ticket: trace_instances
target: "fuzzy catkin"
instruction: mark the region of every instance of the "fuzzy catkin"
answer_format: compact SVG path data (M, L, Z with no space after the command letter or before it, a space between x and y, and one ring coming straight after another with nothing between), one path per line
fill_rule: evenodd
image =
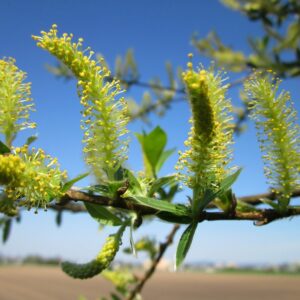
M70 276L77 279L87 279L93 277L109 267L119 249L122 232L110 236L107 238L105 243L103 247L95 259L88 263L84 264L78 264L70 262L63 262L61 265L63 271Z
M96 178L100 181L108 177L110 180L111 175L127 158L127 154L128 140L126 136L128 132L126 126L129 120L128 118L127 103L123 97L117 99L117 97L122 91L118 80L112 79L110 72L101 61L95 61L93 58L94 52L88 48L84 50L82 48L83 39L78 39L78 42L72 42L73 34L63 34L60 38L57 34L57 26L53 25L49 32L42 31L40 36L32 36L36 40L38 46L46 50L56 57L67 66L78 80L78 92L80 97L80 101L83 106L82 115L83 118L81 127L84 132L83 143L86 163L90 166Z
M19 131L28 128L35 128L36 124L29 120L29 116L30 112L35 110L32 102L31 93L31 83L25 83L26 73L18 69L13 58L8 58L6 59L0 60L0 133L4 134L6 144L10 146Z
M0 185L5 186L5 193L8 199L13 202L14 201L21 200L19 205L26 206L29 208L34 207L39 208L41 207L45 209L50 201L63 195L61 191L62 183L66 177L66 172L60 170L57 159L45 154L45 152L41 149L35 149L29 150L27 146L24 146L19 148L12 148L12 153L7 155L0 155Z
M191 62L188 62L188 70L183 73L183 80L185 84L192 112L191 123L191 128L188 139L185 144L188 148L185 152L181 153L177 167L178 170L186 170L186 172L182 172L180 176L186 185L199 191L201 197L206 189L216 190L221 182L232 170L227 167L232 158L232 152L231 148L233 131L231 113L232 109L230 101L225 96L227 86L223 84L223 79L220 73L215 73L211 70L200 69L195 71Z
M297 115L290 98L290 94L285 91L278 92L279 88L280 80L275 78L272 74L255 73L245 84L245 89L248 94L249 105L251 112L250 116L254 119L258 133L258 138L263 156L264 166L264 170L268 183L272 189L277 195L279 207L284 211L288 206L293 190L299 187L300 181L299 175L300 169L300 138L299 136L300 128L297 121Z

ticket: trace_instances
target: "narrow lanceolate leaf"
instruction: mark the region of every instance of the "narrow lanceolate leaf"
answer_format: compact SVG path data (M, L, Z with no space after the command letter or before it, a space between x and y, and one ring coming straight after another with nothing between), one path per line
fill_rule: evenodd
M203 210L207 205L218 197L222 197L231 187L237 179L240 174L242 169L240 168L234 173L228 176L221 182L219 190L218 189L215 193L211 190L207 189L204 193L203 197L200 202L199 205L197 212L199 212Z
M25 143L25 145L30 145L36 141L38 137L37 135L33 135L33 136L28 137Z
M235 182L238 178L242 170L240 167L237 171L232 174L228 176L221 182L220 186L220 190L223 190L221 191L226 192Z
M163 152L160 157L156 165L156 173L158 173L164 164L167 159L174 153L176 149L171 149L169 150L163 151Z
M172 176L168 176L162 177L154 181L148 193L148 196L153 196L155 192L156 192L161 188L165 186L173 186L176 182L176 176L174 175L170 175Z
M4 143L0 141L0 154L6 154L11 152L8 146L7 147Z
M65 183L62 188L62 192L64 193L68 191L75 183L88 176L89 174L89 172L86 173L82 174L81 174L76 177L73 179Z
M58 212L55 219L56 221L57 226L61 226L62 222L62 211L58 211Z
M176 267L178 267L181 265L187 254L191 245L193 239L198 223L194 222L193 223L189 225L183 233L180 239L179 243L177 247L176 258Z
M89 214L98 222L105 225L118 226L122 224L122 220L109 211L108 209L102 206L89 203L84 203L85 206Z
M2 236L2 240L4 244L8 239L10 234L12 221L10 220L12 219L7 219L4 224L3 232Z
M168 212L178 216L188 216L190 215L190 211L187 207L183 205L170 203L162 200L158 200L154 198L151 198L139 196L135 196L134 198L138 203L151 208L156 209L160 211Z

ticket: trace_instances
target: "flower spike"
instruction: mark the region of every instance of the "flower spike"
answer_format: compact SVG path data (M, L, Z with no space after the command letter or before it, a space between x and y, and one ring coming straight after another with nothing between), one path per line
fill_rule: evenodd
M26 73L18 69L13 58L7 58L9 59L0 60L0 133L4 134L6 144L10 146L19 131L28 128L35 128L36 124L29 121L29 113L35 110L32 102L31 93L31 83L24 83L26 77Z
M72 41L73 35L64 33L60 38L57 34L57 26L53 25L49 32L41 32L41 36L33 36L33 39L37 41L38 46L48 51L55 56L69 68L78 80L78 91L83 107L82 114L83 118L81 127L84 132L84 136L83 140L85 157L87 164L91 167L94 174L99 181L107 176L111 178L114 172L127 158L128 138L123 138L128 132L126 126L129 121L126 102L124 98L116 98L122 91L118 80L112 79L110 72L104 65L103 61L95 61L93 58L94 52L88 48L82 51L82 45L83 39L79 38L77 42Z
M296 112L291 101L289 92L283 91L278 94L280 80L274 77L270 74L255 73L245 84L245 90L247 91L249 99L249 106L251 110L251 116L255 121L258 132L258 138L263 155L264 167L265 174L272 189L277 195L278 201L278 209L285 211L290 201L290 197L294 189L299 188L300 180L299 176L300 168L300 142L299 135L300 129L297 121Z
M193 64L189 61L187 71L183 73L183 80L185 84L192 112L192 117L190 121L192 125L188 140L184 144L189 148L183 153L181 153L177 169L187 169L186 173L180 175L186 185L193 189L198 191L197 197L202 197L207 189L214 191L218 189L220 182L232 171L227 166L232 158L232 152L231 147L232 142L233 128L231 122L232 118L229 114L232 109L230 101L225 96L227 85L222 85L224 80L220 72L215 74L213 70L206 70L199 68L196 72L193 68Z

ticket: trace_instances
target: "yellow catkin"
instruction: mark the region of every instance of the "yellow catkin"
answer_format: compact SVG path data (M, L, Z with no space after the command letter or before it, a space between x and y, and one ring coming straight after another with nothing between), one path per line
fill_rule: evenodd
M183 78L188 96L192 112L191 123L191 128L188 139L185 141L185 145L188 149L184 152L180 152L180 157L176 168L181 172L180 177L190 188L197 188L200 194L205 192L206 189L214 190L218 188L219 184L231 171L227 166L232 158L232 153L231 146L232 142L233 128L231 123L232 119L230 113L232 109L230 101L225 96L227 86L223 84L223 79L220 73L215 74L213 70L209 70L199 69L195 71L191 62L188 62L188 68L183 74ZM186 169L186 172L181 171Z
M20 201L20 205L25 205L29 208L34 207L38 208L41 207L46 208L48 203L52 200L62 196L61 188L62 184L66 177L66 173L60 170L56 158L52 158L41 149L34 150L29 150L27 146L24 146L20 148L13 148L13 153L8 155L0 155L0 184L5 186L5 192L8 198L12 201Z
M297 121L297 115L290 98L290 93L283 91L278 94L280 80L275 78L272 74L264 74L256 72L245 84L245 89L248 94L249 104L251 112L250 116L254 119L258 130L258 139L260 143L260 148L263 154L264 168L265 173L268 182L273 191L277 194L279 207L284 211L289 204L291 194L300 184L300 179L299 175L300 169L300 138L299 136L300 128Z
M101 60L96 62L93 58L94 52L88 48L83 51L82 46L83 39L73 42L73 34L64 34L58 37L57 30L57 26L53 25L49 32L41 32L41 36L32 36L36 40L38 46L48 51L67 66L78 80L78 89L80 101L83 106L82 114L83 118L81 126L84 132L84 139L83 137L85 159L88 165L91 166L93 172L97 179L101 180L105 175L109 175L111 169L115 169L127 159L127 155L128 139L123 137L128 133L126 126L129 120L126 102L124 98L117 98L122 91L119 82L111 77L110 72Z
M33 128L37 125L29 120L29 115L31 111L34 111L34 105L31 98L31 83L25 83L26 73L18 69L13 58L7 58L9 59L0 60L0 132L4 135L6 143L9 147L19 131L28 128Z

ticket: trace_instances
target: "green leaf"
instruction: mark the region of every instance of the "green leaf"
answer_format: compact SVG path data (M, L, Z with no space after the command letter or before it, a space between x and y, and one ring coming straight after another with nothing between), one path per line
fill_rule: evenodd
M88 203L84 203L85 206L89 214L98 222L105 225L118 226L123 224L122 220L109 211L108 209L102 206L94 204Z
M58 211L56 217L55 221L56 221L57 226L61 226L62 220L62 211Z
M176 177L175 175L172 175L168 176L162 177L154 181L148 193L149 198L150 197L153 196L155 192L156 192L161 188L166 185L173 186L176 182Z
M260 199L261 202L270 206L274 209L278 211L280 210L280 205L273 201L269 199L261 198L263 199Z
M200 200L199 207L198 206L198 205L194 208L197 209L196 214L200 212L211 202L218 197L222 197L222 195L226 193L237 179L240 174L242 169L240 168L234 173L228 176L221 182L220 187L218 191L214 192L208 189L205 192L203 199Z
M29 145L28 146L30 145L37 140L38 136L37 135L33 135L33 136L28 137L25 143L25 145Z
M190 224L183 233L181 237L177 247L176 258L176 268L180 266L185 258L191 245L193 239L198 223L194 222Z
M197 214L203 210L208 204L218 197L220 197L228 191L237 179L240 174L242 169L240 168L234 173L228 176L221 182L219 190L216 192L211 191L213 190L206 190L203 199L200 199L199 207L197 204L194 209L196 214Z
M218 207L225 212L228 212L232 207L232 203L234 199L234 196L231 189L230 189L225 192L220 194L216 200L215 201L216 206Z
M8 146L4 144L4 143L0 141L0 154L6 154L11 152Z
M216 192L211 191L213 190L207 189L204 194L204 195L203 199L200 200L199 206L195 207L196 213L197 214L201 212L206 206L216 198L220 191Z
M190 211L187 207L183 205L170 203L162 200L158 200L154 198L151 198L139 196L136 196L132 199L135 199L139 204L156 209L160 211L163 211L171 213L178 216L188 216L190 215Z
M156 173L158 173L165 162L175 151L176 149L174 148L169 150L163 151L163 152L160 157L156 165L156 170L155 168Z
M109 187L106 185L100 184L96 184L98 185L89 186L85 188L80 189L83 190L88 190L86 191L97 193L101 195L108 195L109 193Z
M236 171L236 172L232 174L227 177L221 182L220 189L221 190L224 192L228 190L235 182L239 176L242 170L241 168Z
M158 126L148 134L144 133L143 135L139 134L136 134L137 138L141 145L143 152L145 163L145 167L146 171L149 166L150 166L152 174L153 175L155 175L156 169L165 147L167 142L167 136L165 132Z
M175 195L179 190L179 186L180 185L176 184L172 186L171 187L168 192L166 196L166 198L164 198L166 201L171 202L173 199Z
M89 174L89 172L79 175L73 179L65 183L62 188L62 192L64 193L68 191L75 183L88 176Z
M11 219L7 219L4 224L3 232L2 235L2 239L3 243L6 243L7 239L8 240L10 233L11 229L12 221Z
M126 178L129 182L129 189L134 192L138 192L142 191L142 189L139 181L131 171L127 169L124 169L124 178Z
M236 210L240 212L254 212L259 210L255 207L249 204L242 201L237 201L237 205Z

